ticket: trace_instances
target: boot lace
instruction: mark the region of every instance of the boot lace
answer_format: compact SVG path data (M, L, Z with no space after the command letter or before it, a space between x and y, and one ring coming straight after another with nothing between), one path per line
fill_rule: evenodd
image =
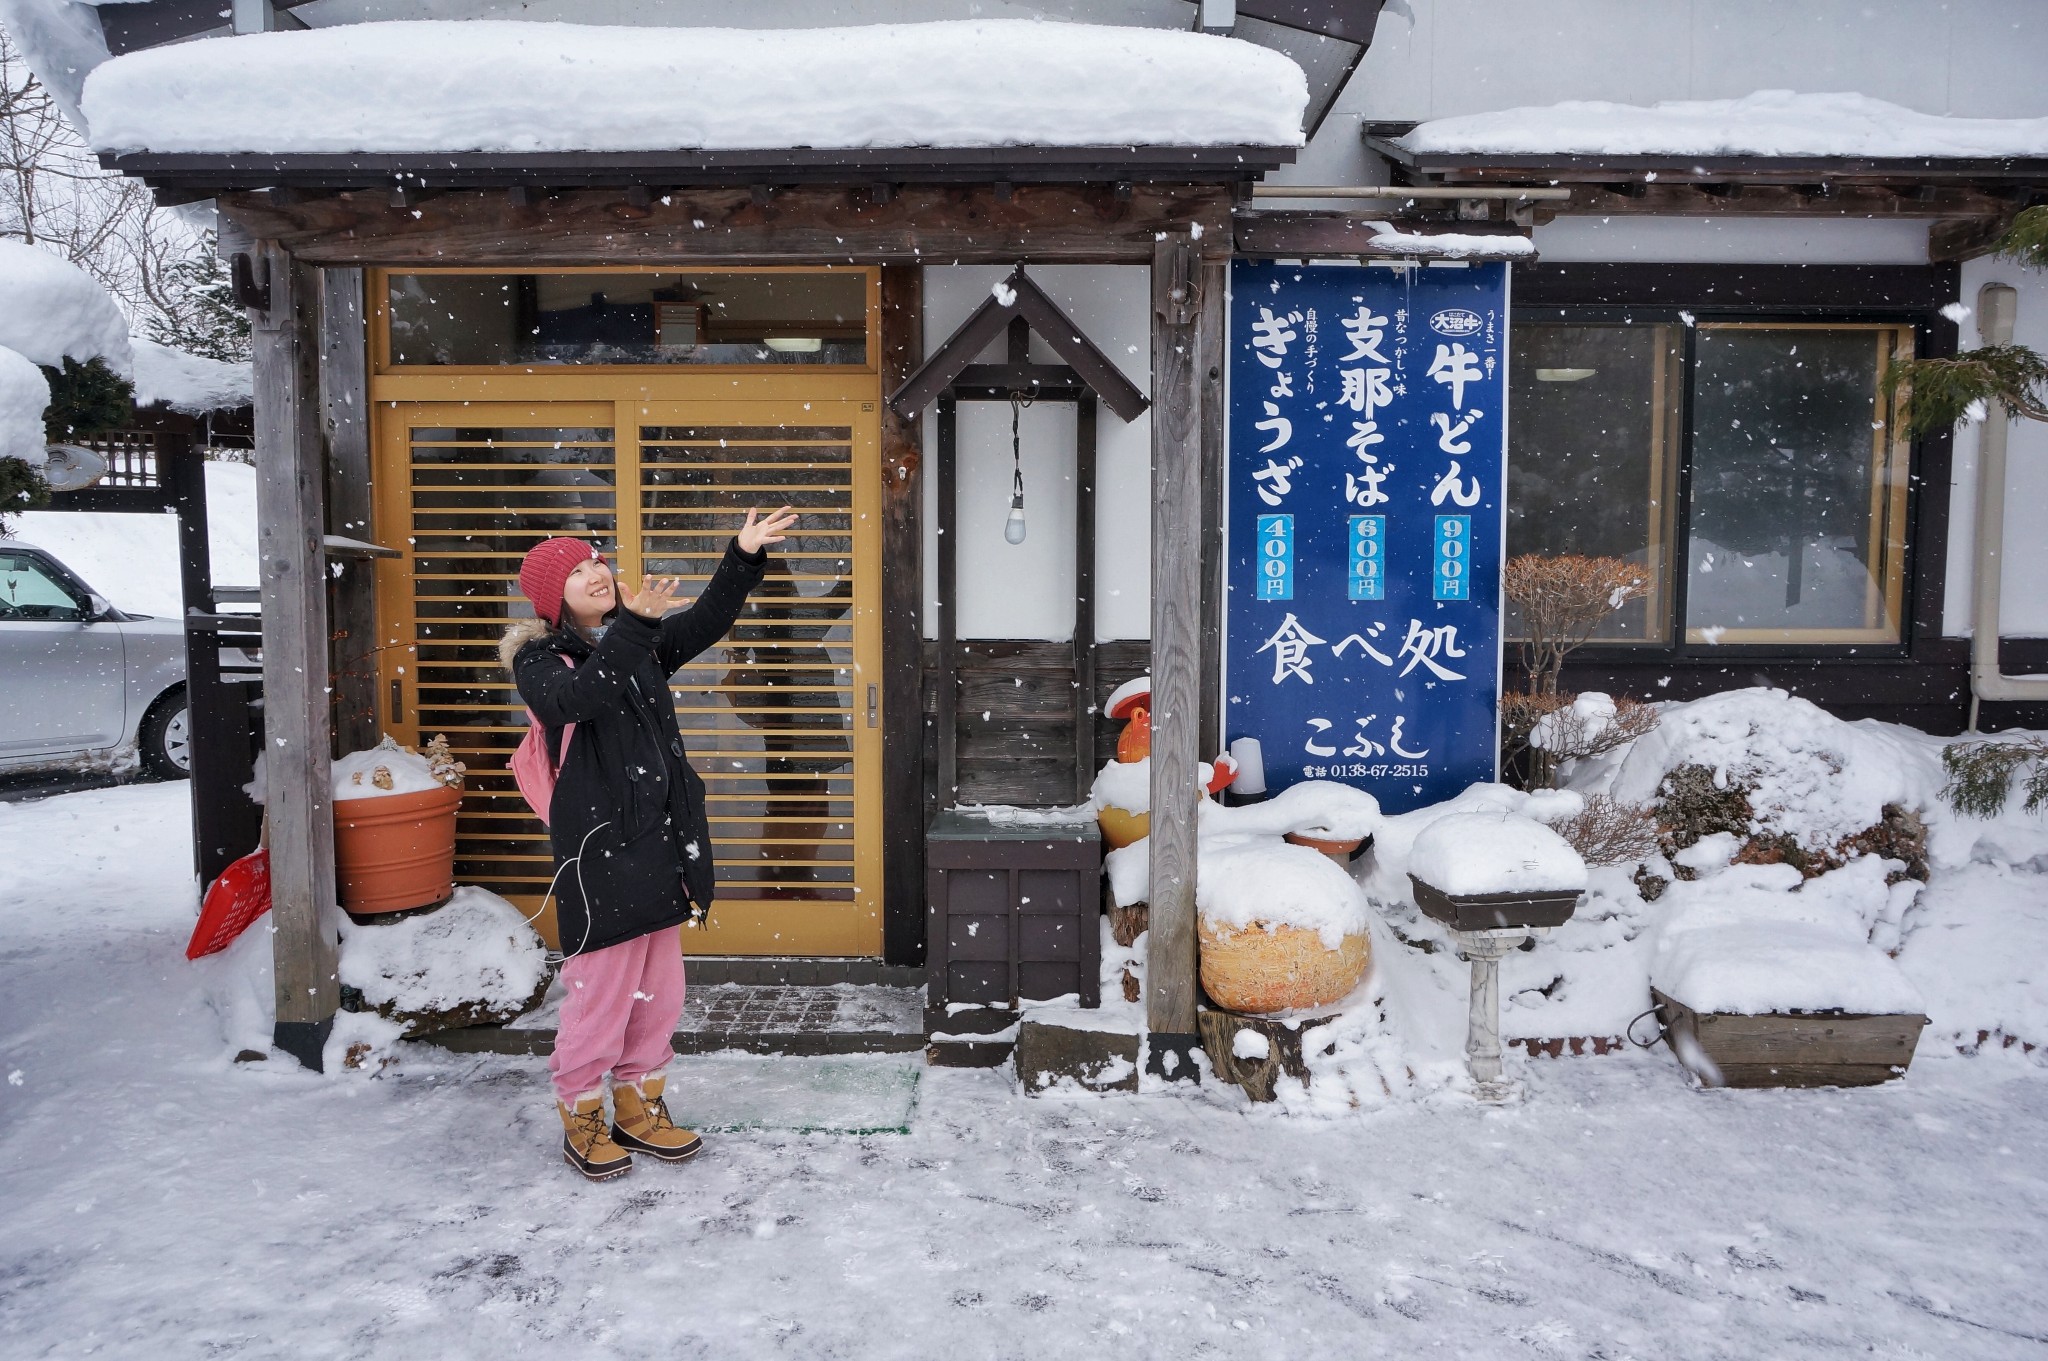
M607 1122L601 1105L589 1111L575 1111L572 1117L576 1126L576 1133L582 1140L586 1147L593 1146L607 1136Z
M677 1129L666 1107L664 1097L655 1097L651 1099L643 1098L643 1108L652 1126L654 1132L669 1132Z

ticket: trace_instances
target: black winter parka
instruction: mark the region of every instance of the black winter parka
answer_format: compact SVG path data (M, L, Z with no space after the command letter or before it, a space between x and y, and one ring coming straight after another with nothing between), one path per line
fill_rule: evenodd
M532 620L506 634L518 692L545 729L559 769L548 821L556 869L555 890L561 947L568 956L599 949L686 921L695 905L708 913L717 881L701 780L687 760L668 683L671 676L728 633L763 574L767 554L746 555L733 539L706 589L693 604L654 622L620 606L595 646L573 628L537 630ZM566 753L561 753L561 729L573 721L577 726Z

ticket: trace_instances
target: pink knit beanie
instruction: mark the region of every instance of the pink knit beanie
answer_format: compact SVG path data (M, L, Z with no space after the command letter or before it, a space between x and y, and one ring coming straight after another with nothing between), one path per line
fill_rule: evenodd
M569 577L580 564L593 560L601 560L602 556L590 543L582 539L554 537L537 544L525 554L518 576L520 589L533 605L537 615L552 626L558 625L563 602L564 588Z

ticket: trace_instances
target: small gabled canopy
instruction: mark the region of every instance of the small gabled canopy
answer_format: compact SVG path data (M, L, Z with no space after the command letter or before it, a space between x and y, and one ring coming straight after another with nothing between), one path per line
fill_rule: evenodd
M1129 423L1150 406L1147 398L1028 276L1020 264L888 400L890 407L906 419L924 408L961 377L982 350L1019 319L1045 340L1088 388L1119 418Z

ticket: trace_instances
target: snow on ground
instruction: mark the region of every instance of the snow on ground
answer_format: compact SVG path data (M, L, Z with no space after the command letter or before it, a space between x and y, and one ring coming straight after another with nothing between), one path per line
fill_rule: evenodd
M1027 1100L998 1072L925 1070L908 1134L822 1135L773 1130L716 1136L698 1161L588 1187L563 1168L541 1060L459 1057L411 1044L381 1076L304 1074L281 1058L236 1066L181 948L194 916L182 785L145 785L0 806L0 1351L11 1357L340 1357L660 1354L681 1357L1213 1357L2016 1358L2048 1349L2048 1287L2040 1282L2048 1067L2012 1052L1926 1049L1904 1082L1854 1091L1692 1091L1667 1054L1512 1062L1527 1099L1485 1110L1454 1090L1320 1120L1250 1109L1234 1090ZM788 1101L775 1058L680 1061L679 1114L763 1092ZM1999 868L2040 902L2041 865Z
M13 516L16 538L46 549L124 611L172 618L183 613L175 517L165 514L61 511L28 511ZM258 583L256 542L255 469L245 464L208 460L205 465L212 574L217 587L255 587Z
M1664 101L1648 106L1579 100L1425 121L1398 140L1417 152L1530 154L1960 158L2048 155L2048 118L1992 119L1930 115L1861 94L1763 90L1739 99Z
M976 20L816 29L650 28L477 20L364 23L131 52L98 66L87 79L82 100L96 150L272 153L813 148L1301 144L1307 78L1288 58L1245 42L1187 32L1021 20Z

